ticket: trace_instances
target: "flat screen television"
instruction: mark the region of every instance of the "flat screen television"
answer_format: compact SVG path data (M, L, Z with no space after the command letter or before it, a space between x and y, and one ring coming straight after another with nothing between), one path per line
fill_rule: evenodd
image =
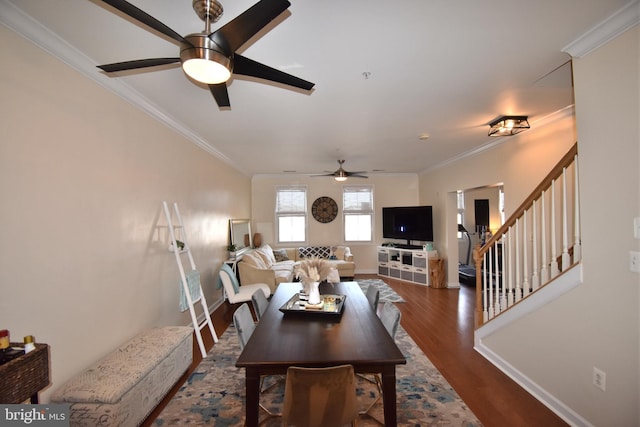
M411 206L407 207L382 207L383 219L383 237L390 239L402 239L407 241L407 246L412 246L410 241L418 241L433 242L433 227L432 206Z

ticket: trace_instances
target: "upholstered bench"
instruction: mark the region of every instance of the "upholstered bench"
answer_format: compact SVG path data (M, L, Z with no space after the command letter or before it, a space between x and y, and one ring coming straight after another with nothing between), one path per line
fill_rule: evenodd
M170 326L152 329L138 335L56 390L51 397L52 403L70 403L70 426L139 426L192 364L193 328L189 327Z

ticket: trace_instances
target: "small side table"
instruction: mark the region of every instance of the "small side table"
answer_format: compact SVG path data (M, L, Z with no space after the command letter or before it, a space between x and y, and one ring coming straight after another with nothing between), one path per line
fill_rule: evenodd
M38 392L49 385L49 346L46 344L36 344L36 349L26 354L20 356L4 364L0 365L0 380L3 384L0 388L0 403L7 404L19 404L24 402L29 399L31 403L38 404ZM12 343L11 347L22 347L23 345L19 343Z
M430 283L432 288L446 288L444 265L444 259L440 258L429 258L429 265Z

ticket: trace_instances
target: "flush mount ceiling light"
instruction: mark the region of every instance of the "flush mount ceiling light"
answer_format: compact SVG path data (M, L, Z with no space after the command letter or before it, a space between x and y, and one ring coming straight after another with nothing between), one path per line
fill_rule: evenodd
M528 116L502 116L489 124L490 128L488 136L495 136L493 137L515 135L530 128L530 126L527 120Z

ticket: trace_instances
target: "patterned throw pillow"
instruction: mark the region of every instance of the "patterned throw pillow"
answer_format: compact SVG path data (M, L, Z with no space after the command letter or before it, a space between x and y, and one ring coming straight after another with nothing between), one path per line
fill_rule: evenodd
M321 258L329 258L331 252L331 248L326 246L314 246L310 247L299 247L299 257L302 258L318 257Z
M276 262L286 261L290 259L289 258L285 249L279 249L277 250L273 250L273 254L275 258Z

